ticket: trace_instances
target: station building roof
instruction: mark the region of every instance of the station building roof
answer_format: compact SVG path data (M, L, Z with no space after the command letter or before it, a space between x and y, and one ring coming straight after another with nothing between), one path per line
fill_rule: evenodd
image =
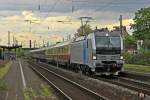
M0 48L9 49L14 49L22 47L22 45L10 46L2 46L1 44Z

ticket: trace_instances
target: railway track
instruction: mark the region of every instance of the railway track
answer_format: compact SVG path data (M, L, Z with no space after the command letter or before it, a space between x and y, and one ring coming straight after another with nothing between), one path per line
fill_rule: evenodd
M117 85L122 87L127 88L131 90L135 91L139 93L143 93L147 95L150 95L150 84L148 83L146 83L141 81L128 78L120 77L118 79L118 77L114 79L109 79L98 77L93 77L100 80L106 82ZM51 67L48 67L48 65L44 63L39 63L39 65L43 66L44 64L44 67L49 68Z
M137 91L139 93L143 93L149 95L150 95L150 84L142 82L143 81L139 81L127 78L122 77L118 77L114 79L109 79L98 77L96 77L97 79L107 82L120 86L130 89L134 91Z
M150 78L147 76L144 78L144 76L140 75L141 77L140 78L134 74L132 75L134 76L131 75L132 73L128 74L131 76L127 77L127 76L122 77L118 77L114 79L109 79L98 77L96 77L97 79L107 82L120 86L130 89L134 91L136 91L140 93L141 93L141 92L145 94L150 95L150 85L149 81L147 81L146 82L146 78L147 80ZM145 81L141 80L144 79L145 80ZM128 75L127 73L126 75Z
M102 96L97 93L93 92L93 91L88 89L83 86L79 85L79 84L68 79L48 69L39 65L32 63L34 62L29 62L31 68L44 79L58 91L61 93L65 100L107 100L106 98Z
M120 73L122 77L128 78L132 79L146 82L150 83L150 74L146 74L142 73L131 72L125 71L126 72L122 72Z

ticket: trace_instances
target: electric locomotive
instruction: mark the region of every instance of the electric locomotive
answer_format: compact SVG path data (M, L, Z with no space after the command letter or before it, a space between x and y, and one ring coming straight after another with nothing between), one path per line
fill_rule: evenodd
M122 70L123 64L124 63L122 54L123 52L123 41L119 31L110 31L112 32L100 31L98 30L93 33L92 33L87 36L83 37L83 39L80 38L82 37L76 39L76 40L71 43L71 52L70 63L75 63L80 66L78 67L85 73L93 73L97 74L114 75L118 75L118 73Z
M80 69L84 72L99 74L112 75L118 75L118 73L122 70L123 64L124 63L122 54L123 52L123 41L119 31L105 32L107 31L95 31L95 32L90 34L82 40L78 39L71 43L71 63L81 64L80 65Z

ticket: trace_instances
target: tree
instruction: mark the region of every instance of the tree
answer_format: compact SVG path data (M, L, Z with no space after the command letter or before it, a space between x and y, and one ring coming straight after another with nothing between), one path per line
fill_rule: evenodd
M144 43L144 48L147 49L149 49L150 47L150 39L145 39L143 45Z
M129 35L125 37L124 41L125 49L135 48L134 49L138 46L137 45L136 41L137 41L134 36L130 35Z
M149 44L150 40L149 42L150 38L150 7L146 8L142 8L135 13L135 18L132 20L134 20L134 24L130 27L134 30L133 35L134 36L139 40L143 40L143 44L144 46L142 47L147 48L149 48L150 46L150 42Z
M80 36L88 35L88 34L93 32L93 30L92 30L90 25L83 25L85 26L80 26L79 30L78 28L77 30L77 34L75 35Z
M134 21L134 23L131 28L134 30L133 34L137 39L142 40L147 40L148 39L149 41L150 37L150 7L146 8L142 8L135 13L135 18L133 19Z

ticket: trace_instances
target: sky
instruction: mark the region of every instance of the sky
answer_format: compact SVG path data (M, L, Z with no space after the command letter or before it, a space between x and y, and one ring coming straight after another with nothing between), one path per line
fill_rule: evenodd
M88 16L94 18L89 23L93 29L97 26L98 28L107 27L111 29L115 26L119 25L119 16L123 14L123 25L127 27L129 34L132 34L132 30L130 30L130 24L133 23L134 13L141 8L148 7L150 7L150 0L0 0L0 45L7 45L8 38L8 31L10 32L11 38L11 43L13 42L13 38L11 37L14 37L14 43L18 42L20 44L22 43L23 47L29 47L29 40L32 40L32 42L36 41L36 46L42 46L43 42L46 44L47 42L50 44L57 43L55 42L61 41L69 35L73 35L80 26L81 24L79 18L79 17L83 17Z

